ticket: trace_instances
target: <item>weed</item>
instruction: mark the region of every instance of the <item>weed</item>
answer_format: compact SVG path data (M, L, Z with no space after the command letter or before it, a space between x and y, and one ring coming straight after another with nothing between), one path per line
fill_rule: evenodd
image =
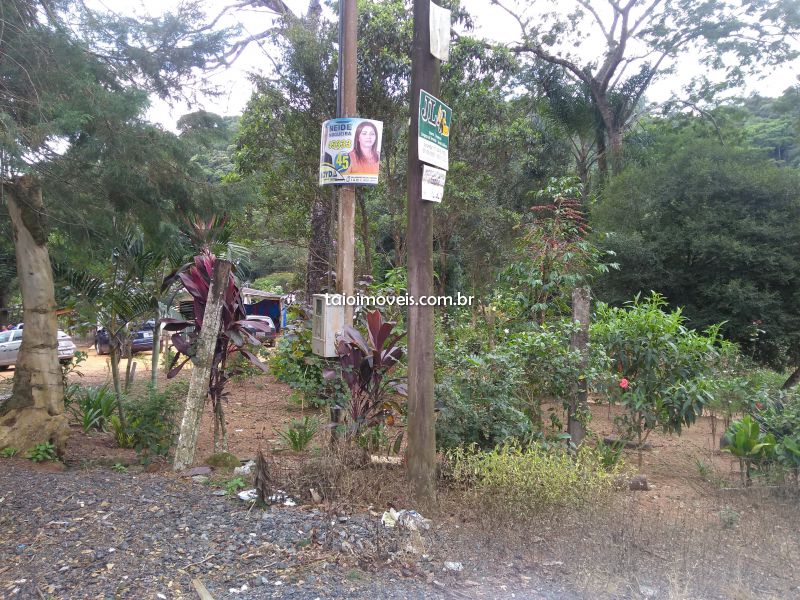
M56 458L55 448L52 443L48 442L38 444L31 449L30 449L26 455L28 459L34 462L54 461Z
M115 463L112 467L113 470L118 473L126 473L128 469L127 468L126 466L121 463Z
M241 489L247 487L247 483L245 479L241 476L237 476L222 483L222 486L228 495L232 495L237 493Z
M319 428L319 423L317 419L306 416L302 419L292 419L291 424L288 428L282 431L277 431L278 436L287 443L292 451L299 452L305 450L316 434Z
M15 456L19 451L17 448L13 447L7 447L0 451L0 456L4 457L5 458L11 458Z

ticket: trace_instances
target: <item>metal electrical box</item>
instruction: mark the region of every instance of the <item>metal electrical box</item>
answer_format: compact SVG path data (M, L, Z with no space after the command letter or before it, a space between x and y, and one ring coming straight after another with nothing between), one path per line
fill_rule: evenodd
M332 358L337 356L335 345L336 335L342 332L344 327L344 297L336 294L314 294L313 299L312 336L312 352L320 357Z

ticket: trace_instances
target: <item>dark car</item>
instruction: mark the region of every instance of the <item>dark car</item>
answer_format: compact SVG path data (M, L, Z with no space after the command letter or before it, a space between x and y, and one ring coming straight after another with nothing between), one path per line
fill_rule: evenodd
M153 338L153 333L155 329L155 320L150 320L130 332L131 349L133 353L152 350ZM109 336L107 331L103 328L97 331L95 338L95 350L98 355L110 354Z

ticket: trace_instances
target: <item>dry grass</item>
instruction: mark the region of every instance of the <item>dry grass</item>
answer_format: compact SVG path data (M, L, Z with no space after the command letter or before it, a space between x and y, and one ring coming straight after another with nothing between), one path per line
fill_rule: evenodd
M476 502L476 495L441 484L438 508L424 513L436 523L434 555L470 565L471 576L547 572L582 597L597 599L654 597L667 600L778 599L800 597L800 577L796 570L800 560L800 534L797 524L800 496L797 487L757 487L746 490L719 490L708 484L701 500L655 504L642 492L616 492L610 499L575 510L556 509L519 518ZM356 508L370 506L379 511L390 505L400 508L414 508L401 466L364 463L362 452L340 449L306 457L280 457L272 468L281 485L310 500L310 488L314 488L331 504Z

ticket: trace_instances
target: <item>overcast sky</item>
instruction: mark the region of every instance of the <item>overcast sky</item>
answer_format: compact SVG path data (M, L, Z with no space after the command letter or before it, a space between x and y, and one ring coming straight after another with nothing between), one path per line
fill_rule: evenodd
M251 88L246 75L251 72L269 72L269 61L262 47L252 44L231 68L213 74L210 81L224 91L222 95L213 98L200 96L199 103L193 106L181 103L171 107L159 101L154 101L148 115L150 120L160 123L168 129L174 129L177 119L187 112L201 108L224 115L241 114L250 96ZM498 8L490 5L489 0L462 0L462 5L473 15L476 27L473 36L510 44L519 39L519 28L511 17ZM704 73L695 56L684 56L678 66L677 74L668 76L654 82L648 90L647 99L652 102L661 102L680 92L693 76ZM768 96L777 96L786 88L797 83L800 72L800 61L795 61L768 73L762 78L751 78L744 90L739 90L743 95L755 92ZM180 0L140 0L136 2L120 0L89 0L93 6L127 14L154 14L176 4ZM241 12L230 16L226 24L239 24L248 32L257 32L270 27L271 18L267 13ZM297 15L303 13L308 5L308 0L285 0ZM582 52L592 52L592 45L591 40L583 46ZM225 6L222 2L208 2L211 7ZM509 0L508 5L514 5L513 0ZM380 115L369 115L376 119Z

